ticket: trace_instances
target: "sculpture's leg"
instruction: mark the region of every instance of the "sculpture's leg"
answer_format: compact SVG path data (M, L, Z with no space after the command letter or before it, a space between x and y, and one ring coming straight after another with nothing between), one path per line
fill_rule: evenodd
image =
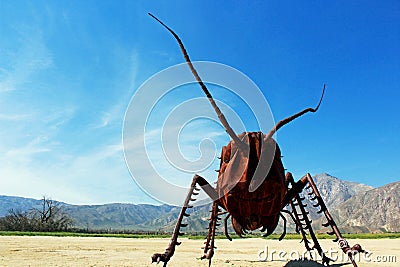
M187 224L182 224L183 218L190 216L186 212L187 209L193 207L189 205L189 202L194 201L193 196L198 194L199 188L196 187L197 183L213 200L219 199L217 193L213 187L202 177L196 174L193 178L189 191L184 202L176 223L171 239L171 240L164 253L156 253L152 255L152 262L156 262L159 263L160 261L164 262L164 267L167 266L167 263L173 255L175 251L175 247L181 244L176 240L179 238L177 237L184 234L179 232L181 227L187 226Z
M302 235L305 246L308 251L316 249L318 253L322 258L322 263L328 265L331 259L326 256L323 251L319 243L311 226L312 221L308 217L309 213L305 210L306 204L303 204L302 201L304 198L297 194L293 201L291 203L292 209L297 223L299 224L300 232ZM313 245L314 246L310 247L310 241L306 237L306 229L310 236L313 241ZM295 208L299 208L300 212ZM312 254L311 255L312 258Z
M228 220L231 215L229 214L225 217L224 222L224 231L225 235L229 241L232 241L232 239L229 234L228 231Z
M337 242L339 246L342 250L348 256L354 267L358 267L353 257L355 254L365 252L358 243L354 246L350 247L346 239L344 239L334 220L328 210L314 182L310 174L306 175L308 182L311 192L307 194L312 198L310 199L317 202L312 206L316 207L320 207L319 213L324 213L328 223L324 223L323 226L326 227L330 226L332 228L332 232L329 232L328 234L337 236L334 242Z
M353 258L353 255L360 252L365 252L358 243L351 248L341 234L335 222L329 212L310 174L307 174L300 179L297 183L294 183L292 175L288 173L287 177L292 186L287 195L284 201L288 201L292 207L294 217L301 233L307 250L316 249L322 258L323 263L329 265L330 259L324 255L323 251L316 237L311 225L311 221L308 216L309 213L305 210L306 205L302 203L303 198L299 195L308 183L308 188L312 190L307 194L311 196L311 200L317 202L312 206L321 208L317 213L323 213L329 222L322 225L326 227L331 226L333 231L328 234L336 235L334 242L338 242L339 246L345 254L347 254L353 265L353 266L358 267ZM306 230L307 230L313 242L313 247L309 247L309 242L306 237Z
M214 201L211 212L210 220L207 237L205 242L204 251L204 255L200 258L203 259L208 259L209 261L209 266L211 266L211 260L214 254L214 249L216 249L215 244L214 246L216 227L219 225L218 222L220 220L219 215L220 210L217 201Z

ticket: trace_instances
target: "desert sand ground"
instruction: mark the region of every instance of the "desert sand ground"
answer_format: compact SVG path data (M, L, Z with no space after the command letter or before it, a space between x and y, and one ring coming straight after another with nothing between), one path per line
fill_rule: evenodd
M168 239L141 239L119 238L85 237L46 237L38 236L34 237L24 236L0 236L0 266L157 266L151 263L150 256L155 252L163 252L169 241ZM322 266L319 261L298 261L299 257L304 251L303 244L296 240L285 240L281 241L252 238L250 239L236 239L231 242L224 239L216 240L217 249L211 266L240 266L244 267L251 266ZM358 267L367 266L387 266L391 267L400 266L400 239L379 239L377 240L349 240L350 244L360 243L364 248L373 253L366 258L361 256ZM204 240L192 240L181 238L182 243L177 249L168 266L208 266L208 261L198 259L202 254L201 246ZM331 250L331 256L339 259L331 266L353 266L342 258L342 253L336 253L338 247L330 240L321 240L321 245L327 253Z

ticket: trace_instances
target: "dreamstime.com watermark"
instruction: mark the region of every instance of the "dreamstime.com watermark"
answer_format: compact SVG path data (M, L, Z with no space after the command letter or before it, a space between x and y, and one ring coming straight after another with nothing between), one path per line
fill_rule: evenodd
M263 250L259 250L257 256L259 261L286 261L295 261L311 259L318 261L323 260L316 250L309 251L305 250L301 252L297 250L292 250L288 251L284 250L279 250L271 249L266 245ZM386 263L397 263L397 257L394 255L376 255L372 252L365 253L360 253L353 255L353 259L357 262L363 262ZM333 248L329 248L328 250L324 251L324 255L336 262L346 262L350 260L346 254L339 249Z

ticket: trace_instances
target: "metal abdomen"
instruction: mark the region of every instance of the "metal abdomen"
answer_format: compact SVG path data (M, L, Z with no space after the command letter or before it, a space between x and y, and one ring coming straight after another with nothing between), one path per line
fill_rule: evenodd
M280 150L276 142L272 138L264 142L264 135L260 132L247 132L238 136L250 148L248 152L244 153L238 149L232 141L222 149L221 161L217 184L217 191L219 195L220 204L231 214L233 224L238 224L244 229L253 230L257 229L263 226L270 228L275 228L281 207L283 198L287 191L285 183L284 169L281 160ZM234 225L235 231L238 232L236 228Z

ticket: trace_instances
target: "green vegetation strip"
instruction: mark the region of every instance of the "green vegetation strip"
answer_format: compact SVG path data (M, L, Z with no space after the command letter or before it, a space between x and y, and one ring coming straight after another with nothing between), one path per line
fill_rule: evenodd
M166 238L171 236L169 235L146 234L125 234L115 233L117 234L109 233L111 234L105 233L85 233L63 232L31 232L9 231L0 231L0 236L44 236L67 237L106 237L129 238Z
M8 231L0 231L0 236L45 236L68 237L105 237L128 238L169 238L171 235L163 234L133 234L111 233L86 233L64 232L30 232ZM350 239L370 239L393 238L400 238L400 233L363 233L359 234L344 234L344 237ZM204 239L206 235L191 235L189 234L184 236L190 239ZM300 240L301 236L297 234L287 234L284 239L295 239ZM333 237L327 234L317 234L317 239L333 239ZM267 239L279 239L280 235L274 234L264 238ZM260 235L246 235L247 238L260 238ZM224 239L227 238L223 235L219 235L215 237L218 239ZM230 236L234 239L239 238L237 235Z
M400 238L400 233L361 233L359 234L343 234L343 237L347 239L375 239L390 238L388 239ZM247 235L244 237L249 238L261 238L274 240L278 240L280 236L280 234L273 234L267 237L263 237L259 235ZM284 238L284 239L289 240L301 240L301 235L299 234L287 234ZM334 237L330 235L326 234L316 234L317 238L320 239L334 239ZM204 236L188 236L189 239L204 239ZM215 239L226 239L225 235L219 235L215 237L217 238ZM238 239L241 238L235 235L230 236L234 239ZM308 235L307 238L311 238Z
M371 239L392 238L400 238L400 233L357 233L353 234L343 234L343 237L347 239ZM316 234L317 238L320 239L334 239L334 236L326 234ZM287 234L284 239L301 239L301 235L297 234ZM274 234L271 235L267 237L265 238L267 239L279 239L280 235Z

